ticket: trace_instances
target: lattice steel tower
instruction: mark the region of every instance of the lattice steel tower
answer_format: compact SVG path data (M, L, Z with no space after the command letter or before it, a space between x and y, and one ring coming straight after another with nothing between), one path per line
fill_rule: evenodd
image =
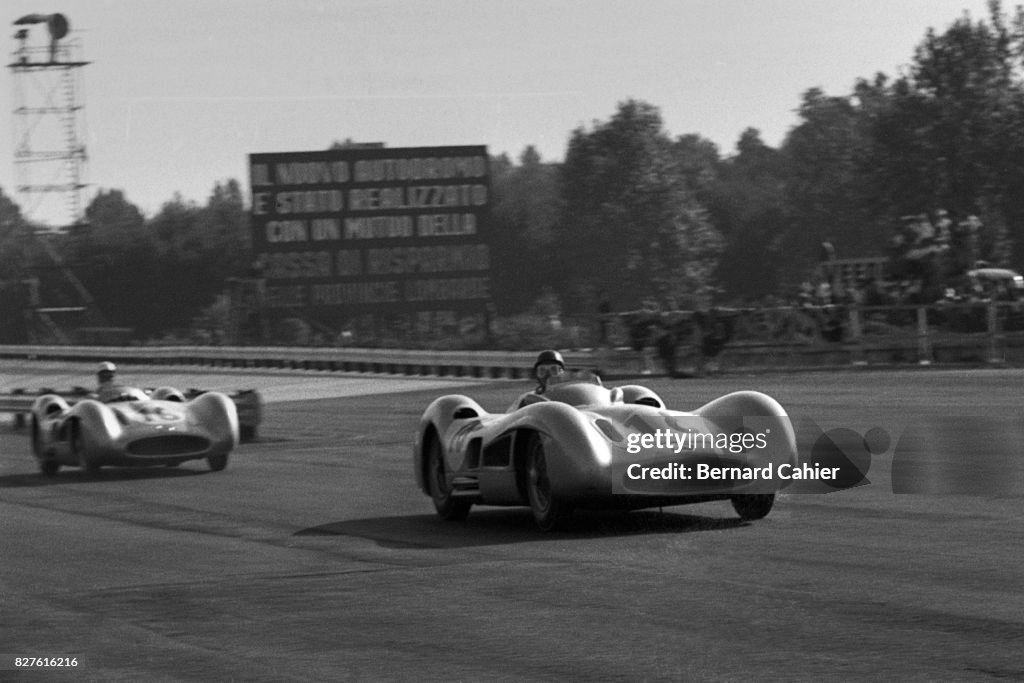
M89 64L79 58L80 46L76 40L68 39L69 23L64 14L28 14L14 22L18 44L9 67L13 73L14 96L14 155L17 190L22 215L41 252L39 261L29 265L34 276L27 280L28 294L24 311L27 338L32 343L71 343L69 330L104 326L105 322L92 296L62 257L58 242L69 232L85 223L83 201L87 155L83 139L85 128L84 107L81 101L83 67ZM40 30L31 31L33 25L45 26L49 40Z
M23 216L42 230L62 232L83 222L83 191L87 186L85 179L87 156L83 139L85 128L84 107L82 103L82 68L88 64L79 57L81 48L76 39L68 39L69 23L63 14L28 14L13 23L20 27L15 34L18 45L9 67L13 73L14 91L14 155L17 187ZM30 25L45 25L49 41L30 41Z

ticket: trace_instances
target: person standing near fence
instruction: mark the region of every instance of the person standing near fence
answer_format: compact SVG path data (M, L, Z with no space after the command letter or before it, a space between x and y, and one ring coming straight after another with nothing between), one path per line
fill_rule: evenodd
M601 347L608 345L609 341L609 328L611 320L612 307L605 291L601 290L599 293L598 314L598 342Z

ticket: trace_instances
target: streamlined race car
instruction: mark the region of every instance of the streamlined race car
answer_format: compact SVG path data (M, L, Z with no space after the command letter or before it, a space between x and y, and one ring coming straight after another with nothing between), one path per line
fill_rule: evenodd
M768 515L774 503L775 493L789 483L787 475L798 463L795 433L788 415L772 397L751 390L727 394L690 413L668 409L656 392L637 384L608 389L596 376L566 377L542 393L525 394L504 413L487 413L474 399L461 395L447 395L434 400L424 412L414 438L414 469L419 488L432 498L438 516L448 520L464 519L474 504L512 506L529 505L539 527L546 531L560 527L573 508L634 509L729 499L742 520L756 520Z
M148 393L137 388L123 387L106 402L86 397L71 405L61 396L54 394L41 395L33 404L31 422L32 449L41 471L47 475L55 475L61 466L77 466L92 472L105 465L123 466L176 465L189 460L205 458L211 470L220 471L226 467L230 452L239 443L239 424L236 406L227 395L217 392L206 392L188 401L178 389L163 387Z

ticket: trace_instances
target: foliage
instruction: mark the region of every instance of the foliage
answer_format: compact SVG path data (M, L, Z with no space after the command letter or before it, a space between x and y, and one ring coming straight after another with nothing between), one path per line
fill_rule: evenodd
M1019 190L1024 179L1024 87L1020 57L1024 48L1024 35L1021 31L1024 11L1018 6L1011 31L999 2L990 2L990 21L972 21L968 15L960 18L944 33L929 32L917 48L910 72L895 81L888 91L889 102L875 129L874 185L895 219L896 213L916 213L924 207L944 207L956 216L981 215L985 225L1008 225L1020 230L1024 212L1024 201ZM1021 242L1019 235L1007 235L1012 241ZM1005 244L995 251L1009 252Z
M121 190L99 191L87 208L85 226L77 228L58 244L64 260L95 300L95 304L103 321L114 326L137 327L137 322L150 314L150 278L157 261L152 241L145 229L145 218L139 209L126 200Z
M24 281L30 274L25 266L29 263L28 252L30 246L25 239L27 229L22 218L19 207L0 189L0 343L22 343L27 341L21 322L28 292Z
M88 305L92 317L78 322L133 329L138 340L176 334L187 337L194 318L207 315L229 277L242 275L251 261L249 219L239 182L231 180L216 184L205 207L186 202L176 195L150 220L118 190L100 190L87 207L83 224L63 236L37 237L21 219L16 206L0 192L0 281L3 285L11 311L5 310L5 320L18 322L30 300L26 280L38 278L39 303L48 306ZM0 334L8 339L26 336L23 324L18 334ZM42 249L42 239L46 239L56 259Z
M518 167L503 156L491 160L492 204L491 208L492 286L495 307L500 314L511 314L524 311L541 295L543 286L555 278L559 265L553 247L560 217L560 181L558 164L544 163L534 147L527 147L520 157ZM530 277L524 278L523 273L529 273Z
M715 280L734 298L754 299L777 287L785 253L782 247L788 225L785 209L785 193L786 161L778 151L767 146L761 139L759 131L751 128L743 132L737 145L738 154L728 159L715 161L713 180L702 193L712 222L724 235L727 244L715 273Z
M571 136L563 169L564 212L556 243L562 261L561 278L558 284L570 311L594 310L598 291L609 292L617 308L637 307L643 298L655 296L667 302L705 293L723 243L687 182L693 179L692 171L679 164L672 142L664 130L659 110L648 104L631 99L619 105L617 113L606 123L597 122L590 131L578 127Z

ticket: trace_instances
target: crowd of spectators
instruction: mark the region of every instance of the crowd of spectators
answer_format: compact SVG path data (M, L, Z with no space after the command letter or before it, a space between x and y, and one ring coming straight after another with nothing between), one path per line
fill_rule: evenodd
M682 311L670 301L663 305L649 298L640 310L619 314L632 347L642 354L645 370L651 367L655 355L671 370L681 349L698 357L698 364L715 357L732 340L776 342L839 342L848 339L851 307L867 309L861 317L863 324L890 328L916 325L916 307L928 306L928 323L959 330L985 330L985 308L976 305L992 302L1016 302L1024 329L1024 279L1012 270L989 267L979 260L982 223L974 214L958 221L941 208L930 217L926 213L904 217L889 241L886 258L839 261L831 244L823 243L821 261L814 277L804 281L790 297L768 295L756 303L749 302L730 308L697 307ZM598 310L602 325L601 341L607 340L607 305ZM1005 313L1004 327L1009 329L1015 313ZM873 266L850 271L849 265Z

